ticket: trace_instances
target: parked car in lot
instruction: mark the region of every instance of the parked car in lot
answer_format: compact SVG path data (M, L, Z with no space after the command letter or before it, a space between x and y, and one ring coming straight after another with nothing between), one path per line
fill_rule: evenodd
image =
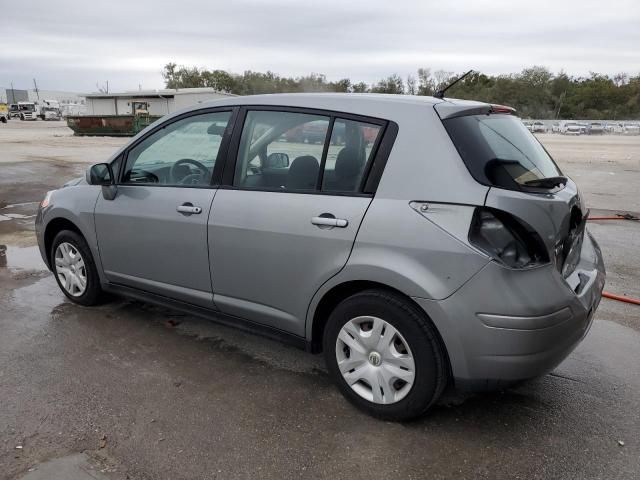
M534 133L546 133L547 129L546 125L542 122L538 121L534 122L533 122L531 130Z
M531 132L533 132L533 122L529 121L523 121L524 126Z
M583 132L583 127L579 124L575 122L563 122L560 128L560 132L564 135L581 135Z
M561 127L560 122L554 122L551 129L552 133L561 133Z
M346 398L365 411L382 419L403 420L424 414L450 383L461 390L497 388L544 374L561 362L588 333L606 277L600 249L585 227L588 212L576 184L567 177L510 108L469 101L384 95L291 94L232 98L199 104L163 118L142 131L107 162L92 166L84 177L46 194L37 213L36 232L41 253L67 298L82 305L96 305L107 292L168 306L291 342L314 352L323 352L330 375ZM320 143L282 141L283 134L311 124L324 136ZM344 132L344 144L333 142L336 132ZM367 142L365 132L375 132L375 141Z
M622 124L622 134L625 135L640 135L640 125L633 123L628 123L628 122Z
M611 134L621 134L622 132L622 124L618 122L608 122L605 126L605 132Z
M586 133L589 135L600 135L605 133L604 125L602 123L598 122L591 122L587 125L587 129Z
M283 139L289 142L317 143L321 143L324 139L326 132L326 125L321 122L310 122L307 124L298 126L282 135ZM332 144L339 145L343 145L345 141L345 129L343 124L335 124L332 137ZM362 132L364 140L367 144L371 144L376 140L377 132L376 128L363 127Z

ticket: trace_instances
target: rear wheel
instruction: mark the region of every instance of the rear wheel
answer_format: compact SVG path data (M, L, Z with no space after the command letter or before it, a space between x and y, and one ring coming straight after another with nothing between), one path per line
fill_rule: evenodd
M51 262L56 280L60 288L69 299L76 303L87 306L99 304L104 299L104 294L101 288L96 266L89 248L84 238L76 232L64 229L55 236L50 254Z
M446 387L448 367L445 350L432 323L420 309L402 296L382 290L369 290L354 295L341 302L331 314L324 332L323 345L328 369L344 396L362 410L376 417L391 420L406 420L423 415L440 396Z

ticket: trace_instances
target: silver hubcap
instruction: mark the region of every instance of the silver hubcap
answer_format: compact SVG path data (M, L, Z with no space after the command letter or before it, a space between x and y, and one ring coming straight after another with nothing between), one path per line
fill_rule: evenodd
M379 404L391 404L402 400L409 392L415 380L415 362L408 344L399 332L387 322L379 318L370 316L361 316L350 320L340 330L336 343L336 357L339 369L344 379L357 394L369 401Z
M63 241L57 248L55 252L55 266L56 274L66 292L73 296L80 296L86 291L87 277L84 260L76 247L69 243Z

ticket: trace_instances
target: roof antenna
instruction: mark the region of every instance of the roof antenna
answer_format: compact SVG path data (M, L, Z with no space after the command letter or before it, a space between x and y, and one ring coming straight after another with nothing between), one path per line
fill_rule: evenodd
M474 71L470 70L465 73L442 89L438 90L433 96L439 99L443 99L446 91L459 82L471 73Z

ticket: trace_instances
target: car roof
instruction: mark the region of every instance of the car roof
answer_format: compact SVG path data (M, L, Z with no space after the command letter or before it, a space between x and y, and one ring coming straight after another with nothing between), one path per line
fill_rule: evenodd
M479 102L446 98L442 99L428 96L365 93L287 93L285 94L271 94L240 96L209 100L186 108L177 113L183 113L199 109L223 106L271 106L294 107L317 109L389 118L393 117L405 108L428 107L438 106L453 110L462 110L483 107L488 107L488 104Z

